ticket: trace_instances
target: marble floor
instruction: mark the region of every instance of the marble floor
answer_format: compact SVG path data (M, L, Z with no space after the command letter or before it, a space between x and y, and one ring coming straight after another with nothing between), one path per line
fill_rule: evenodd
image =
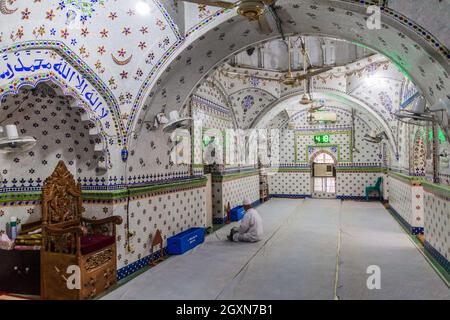
M259 299L450 299L450 290L399 225L380 203L321 199L273 199L257 208L263 218L265 230L265 239L257 243L233 243L226 241L226 236L233 224L227 225L207 237L205 242L186 254L173 257L145 272L103 297L102 299L232 299L240 300ZM368 290L368 268L380 268L380 289Z

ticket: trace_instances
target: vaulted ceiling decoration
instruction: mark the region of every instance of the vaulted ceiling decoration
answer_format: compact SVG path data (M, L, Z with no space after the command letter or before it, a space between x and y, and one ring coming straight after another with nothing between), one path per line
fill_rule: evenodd
M326 34L339 39L344 39L354 44L380 52L417 84L422 93L431 103L444 96L450 89L448 57L446 47L440 45L432 36L409 20L405 19L387 8L383 8L382 28L373 33L367 27L365 10L370 2L340 1L299 2L287 1L277 2L290 15L290 19L280 14L285 22L284 26L286 33L296 37L300 34ZM167 68L168 72L164 73L158 83L150 93L147 103L155 106L155 110L146 110L150 119L160 106L168 108L181 109L183 105L189 102L189 96L195 92L192 88L192 83L200 83L204 77L211 76L224 62L229 61L234 54L255 47L277 36L275 32L267 36L262 36L253 30L246 20L238 16L213 27L190 45L189 50L183 53ZM347 89L347 84L337 77L334 81ZM286 93L291 92L295 89L285 87L279 89ZM254 76L246 81L256 83ZM170 89L171 95L160 95Z
M101 129L111 143L126 146L137 125L162 110L182 109L197 85L219 65L243 49L255 48L281 36L274 20L268 19L273 33L261 34L249 20L239 16L235 10L186 3L182 1L132 0L128 1L110 0L91 1L87 0L27 1L8 0L3 2L1 16L0 47L9 49L8 54L19 51L47 49L56 52L70 63L71 72L76 70L93 89L85 100L93 119L101 120ZM340 1L325 0L317 1L304 1L278 0L276 10L280 17L284 33L290 36L326 34L335 39L344 39L360 46L353 57L359 58L364 57L365 47L379 52L386 56L410 77L431 104L449 92L449 64L450 56L447 48L428 31L407 18L389 8L382 7L382 28L374 33L366 27L366 8L373 2L352 0ZM312 54L312 64L319 66L327 61L327 45L334 41L338 51L341 43L337 40L328 40L323 43L310 44L311 49L321 54ZM0 79L3 90L10 84L20 85L20 78L9 78L6 61L3 60ZM272 61L269 55L264 63L263 68L283 69L286 65L282 59ZM36 71L24 63L24 67L32 76ZM294 66L301 67L300 59L294 58ZM75 90L77 85L66 82L67 86ZM288 92L289 88L279 88L281 92ZM259 80L248 79L254 83Z
M364 118L367 127L377 131L385 131L389 138L393 154L397 153L397 128L398 122L394 115L399 109L406 96L418 91L404 74L400 68L381 55L367 52L368 56L344 65L333 66L329 71L311 77L311 96L314 103L325 106L323 110L346 110L347 113L355 108L360 119ZM307 120L311 104L303 105L299 101L305 91L302 85L291 86L285 85L281 82L284 72L245 66L231 66L227 61L216 69L194 94L206 98L214 91L204 83L213 83L220 84L221 96L227 96L220 103L230 105L239 128L244 129L255 127L286 127L288 122L300 117ZM234 56L229 61L236 61ZM408 84L409 88L403 89ZM410 91L406 94L403 90Z

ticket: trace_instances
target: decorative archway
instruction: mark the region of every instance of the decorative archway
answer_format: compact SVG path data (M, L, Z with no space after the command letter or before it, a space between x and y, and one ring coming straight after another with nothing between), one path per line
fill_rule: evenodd
M103 171L110 169L112 167L110 150L107 136L102 129L102 123L97 119L93 119L88 112L85 104L79 94L71 88L66 85L68 84L56 77L35 76L37 77L34 81L30 81L26 78L16 86L14 86L8 91L4 90L0 95L0 100L5 97L18 94L22 88L37 88L40 84L49 83L56 85L63 95L74 98L71 101L70 108L75 109L80 109L83 113L80 120L90 128L88 132L89 134L95 142L94 150L98 155L98 160L96 163L97 168Z
M343 103L358 110L362 110L368 114L374 121L380 125L387 134L391 153L396 156L397 152L397 144L391 129L386 120L384 119L368 105L362 101L348 95L336 91L326 90L322 90L313 92L314 97L318 99L341 101ZM301 93L293 93L283 97L267 107L266 110L259 114L253 123L251 127L255 128L259 127L263 127L266 122L274 115L282 111L285 107L285 103L292 99L297 99Z
M21 87L17 94L8 94L2 98L2 113L0 117L0 126L15 124L22 135L35 137L36 145L28 151L19 151L0 155L2 166L3 181L5 192L29 191L40 191L43 182L51 173L58 162L62 159L71 171L79 180L84 188L88 189L94 187L105 186L108 181L109 150L103 147L105 142L102 136L95 134L96 128L94 123L85 118L84 110L79 107L77 101L69 95L65 94L58 84L49 80L40 83L36 86Z
M385 55L416 83L431 104L445 94L450 85L442 79L449 79L448 50L427 31L410 20L388 8L382 8L382 28L374 32L365 28L366 10L369 5L376 4L369 1L324 1L307 1L297 4L278 2L282 9L290 13L292 17L285 26L286 34L296 34L300 31L305 35L321 35L347 40L359 45L366 46ZM252 31L246 20L234 16L231 21L220 24L212 23L208 32L204 28L202 36L190 43L189 50L175 55L158 81L143 91L140 99L153 106L144 113L138 108L130 118L129 125L133 128L140 118L152 117L157 111L158 106L165 104L174 109L179 109L189 97L194 87L192 84L199 83L226 59L237 52L257 43L279 37L275 33L265 36L259 35ZM159 92L168 88L173 91L174 99L160 96ZM179 78L184 78L184 85L179 85ZM210 48L222 48L215 51ZM143 104L137 101L136 106ZM310 16L321 18L316 20ZM222 36L218 37L219 32Z
M327 150L323 149L320 149L316 151L310 156L310 164L313 164L315 159L321 154L325 154L332 158L334 164L336 164L338 163L337 159L332 153Z
M335 168L338 163L336 157L332 153L327 150L323 149L319 149L311 155L310 159L311 169L311 177L312 181L311 186L311 194L315 197L325 198L334 197L336 193L336 170Z
M89 120L95 123L100 134L110 139L119 145L126 143L123 125L120 119L120 109L112 93L93 71L73 52L62 42L46 40L39 41L29 41L13 45L0 50L4 62L0 71L0 97L12 93L17 93L22 86L29 86L33 87L42 82L49 80L57 84L63 90L64 94L72 96L79 101L79 107L85 110Z

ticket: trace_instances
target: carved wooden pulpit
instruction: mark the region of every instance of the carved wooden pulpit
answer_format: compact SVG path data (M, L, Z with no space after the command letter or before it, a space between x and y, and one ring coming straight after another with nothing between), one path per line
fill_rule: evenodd
M122 217L114 216L99 220L93 220L82 217L82 194L80 184L75 182L73 175L67 169L63 161L60 161L52 175L46 179L43 187L42 208L42 223L43 243L41 251L41 294L43 299L91 299L117 282L116 261L116 230L115 226L122 223Z

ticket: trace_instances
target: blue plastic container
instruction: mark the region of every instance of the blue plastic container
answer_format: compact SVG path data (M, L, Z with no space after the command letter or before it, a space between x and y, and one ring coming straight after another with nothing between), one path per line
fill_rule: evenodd
M173 255L177 255L185 253L187 251L192 249L198 245L204 242L205 234L205 228L198 228L194 227L184 231L167 239L167 249L169 254Z
M230 217L231 221L240 221L243 217L245 213L244 207L242 206L238 206L234 208L230 211Z

